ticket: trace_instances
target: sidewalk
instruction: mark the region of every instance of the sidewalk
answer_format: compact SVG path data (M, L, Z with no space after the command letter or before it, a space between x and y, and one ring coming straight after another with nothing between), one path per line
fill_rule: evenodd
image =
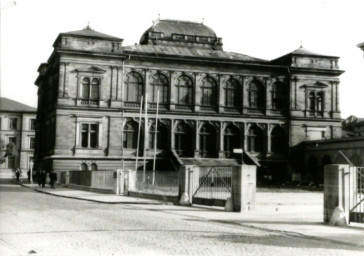
M163 206L163 211L171 211L175 212L180 210L181 214L207 221L250 227L276 232L281 232L296 236L302 236L313 239L331 240L336 242L354 245L364 248L364 224L353 223L348 227L336 227L323 224L323 194L318 192L302 193L260 192L256 196L256 209L251 212L236 213L232 212L225 212L223 208L219 207L209 207L193 205L192 207L186 207L174 205L168 202L111 194L107 194L78 190L74 188L59 186L54 189L50 189L49 186L42 188L34 184L21 184L24 186L34 189L39 192L62 197L91 201L100 203L117 204L134 204L143 209L147 209L152 207L157 210Z

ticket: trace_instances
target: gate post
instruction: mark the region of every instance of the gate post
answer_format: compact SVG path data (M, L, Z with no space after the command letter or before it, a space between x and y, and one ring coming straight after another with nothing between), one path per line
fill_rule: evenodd
M256 165L241 165L239 166L233 167L232 176L232 194L233 208L235 212L251 211L255 209L256 180Z
M349 165L325 165L324 168L324 222L329 223L336 207L341 207L344 211L346 222L348 222L350 208L350 200L352 200L350 185L350 174Z
M185 205L189 206L192 205L193 187L192 185L193 181L193 166L185 165L183 165L179 167L179 196L180 202L179 200L180 205Z

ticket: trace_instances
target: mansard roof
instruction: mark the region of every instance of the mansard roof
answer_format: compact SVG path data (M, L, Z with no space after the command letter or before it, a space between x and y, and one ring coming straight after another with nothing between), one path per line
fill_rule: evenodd
M7 98L1 97L0 98L0 111L22 112L36 112L36 108L34 108L16 101Z
M123 40L123 39L109 35L93 30L90 26L88 26L81 30L73 31L68 32L60 33L58 37L63 36L69 36L86 37L93 38L110 40L117 41Z
M160 45L133 45L129 46L123 47L123 52L126 54L130 53L133 54L133 53L138 54L138 53L151 55L156 56L165 56L167 55L181 57L195 57L217 59L215 58L221 59L241 61L256 62L268 62L268 61L261 59L238 53L219 50L208 49L178 46Z
M339 58L339 57L327 55L316 53L304 48L301 45L301 47L293 51L278 58L274 60L273 61L296 55L303 56L323 57L335 58Z
M159 20L155 21L153 25L148 29L146 31L143 35L140 41L141 45L144 41L144 39L148 37L148 33L151 32L162 33L164 38L171 38L173 34L189 35L193 36L212 37L216 37L216 33L210 28L202 23L193 22L189 21L174 20L170 20L166 19L167 20Z

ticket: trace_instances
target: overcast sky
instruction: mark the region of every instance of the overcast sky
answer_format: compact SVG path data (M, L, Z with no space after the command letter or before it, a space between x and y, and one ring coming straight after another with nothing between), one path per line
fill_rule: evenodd
M10 5L8 0L2 0L1 19L1 97L6 97L35 107L37 103L37 88L34 84L37 74L37 69L42 62L46 62L53 50L52 45L59 33L83 29L90 21L90 26L97 31L125 39L123 45L138 43L143 32L152 25L152 21L157 19L159 14L161 19L178 19L202 22L204 18L204 23L215 31L219 37L223 38L224 50L240 53L268 60L274 59L300 47L301 41L304 48L314 52L340 57L339 66L346 72L341 76L340 93L340 105L343 118L353 115L364 117L364 62L363 53L356 45L364 41L364 0L218 0L96 0L17 0L15 6Z

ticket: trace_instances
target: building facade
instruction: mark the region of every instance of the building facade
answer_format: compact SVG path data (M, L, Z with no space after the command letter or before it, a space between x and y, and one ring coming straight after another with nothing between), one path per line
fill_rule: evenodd
M12 100L5 98L0 98L0 155L2 159L0 166L0 177L8 177L16 168L20 168L27 171L30 167L33 160L33 156L35 145L35 131L36 109ZM5 157L9 144L13 147L12 154Z
M36 141L36 160L39 168L61 170L84 170L119 169L122 163L131 168L139 156L145 156L148 160L153 156L155 145L158 156L162 159L169 152L181 159L228 159L236 157L233 152L233 148L241 148L258 158L262 166L260 173L267 169L277 178L302 172L302 162L296 157L295 148L305 140L329 139L342 137L339 101L339 77L343 72L338 65L338 57L313 53L302 47L275 60L267 61L242 54L224 51L222 41L212 29L201 23L170 20L157 20L142 36L138 45L122 46L123 39L103 34L87 27L83 30L59 34L53 45L54 49L47 63L40 64L38 77L35 83L38 87L38 103Z

